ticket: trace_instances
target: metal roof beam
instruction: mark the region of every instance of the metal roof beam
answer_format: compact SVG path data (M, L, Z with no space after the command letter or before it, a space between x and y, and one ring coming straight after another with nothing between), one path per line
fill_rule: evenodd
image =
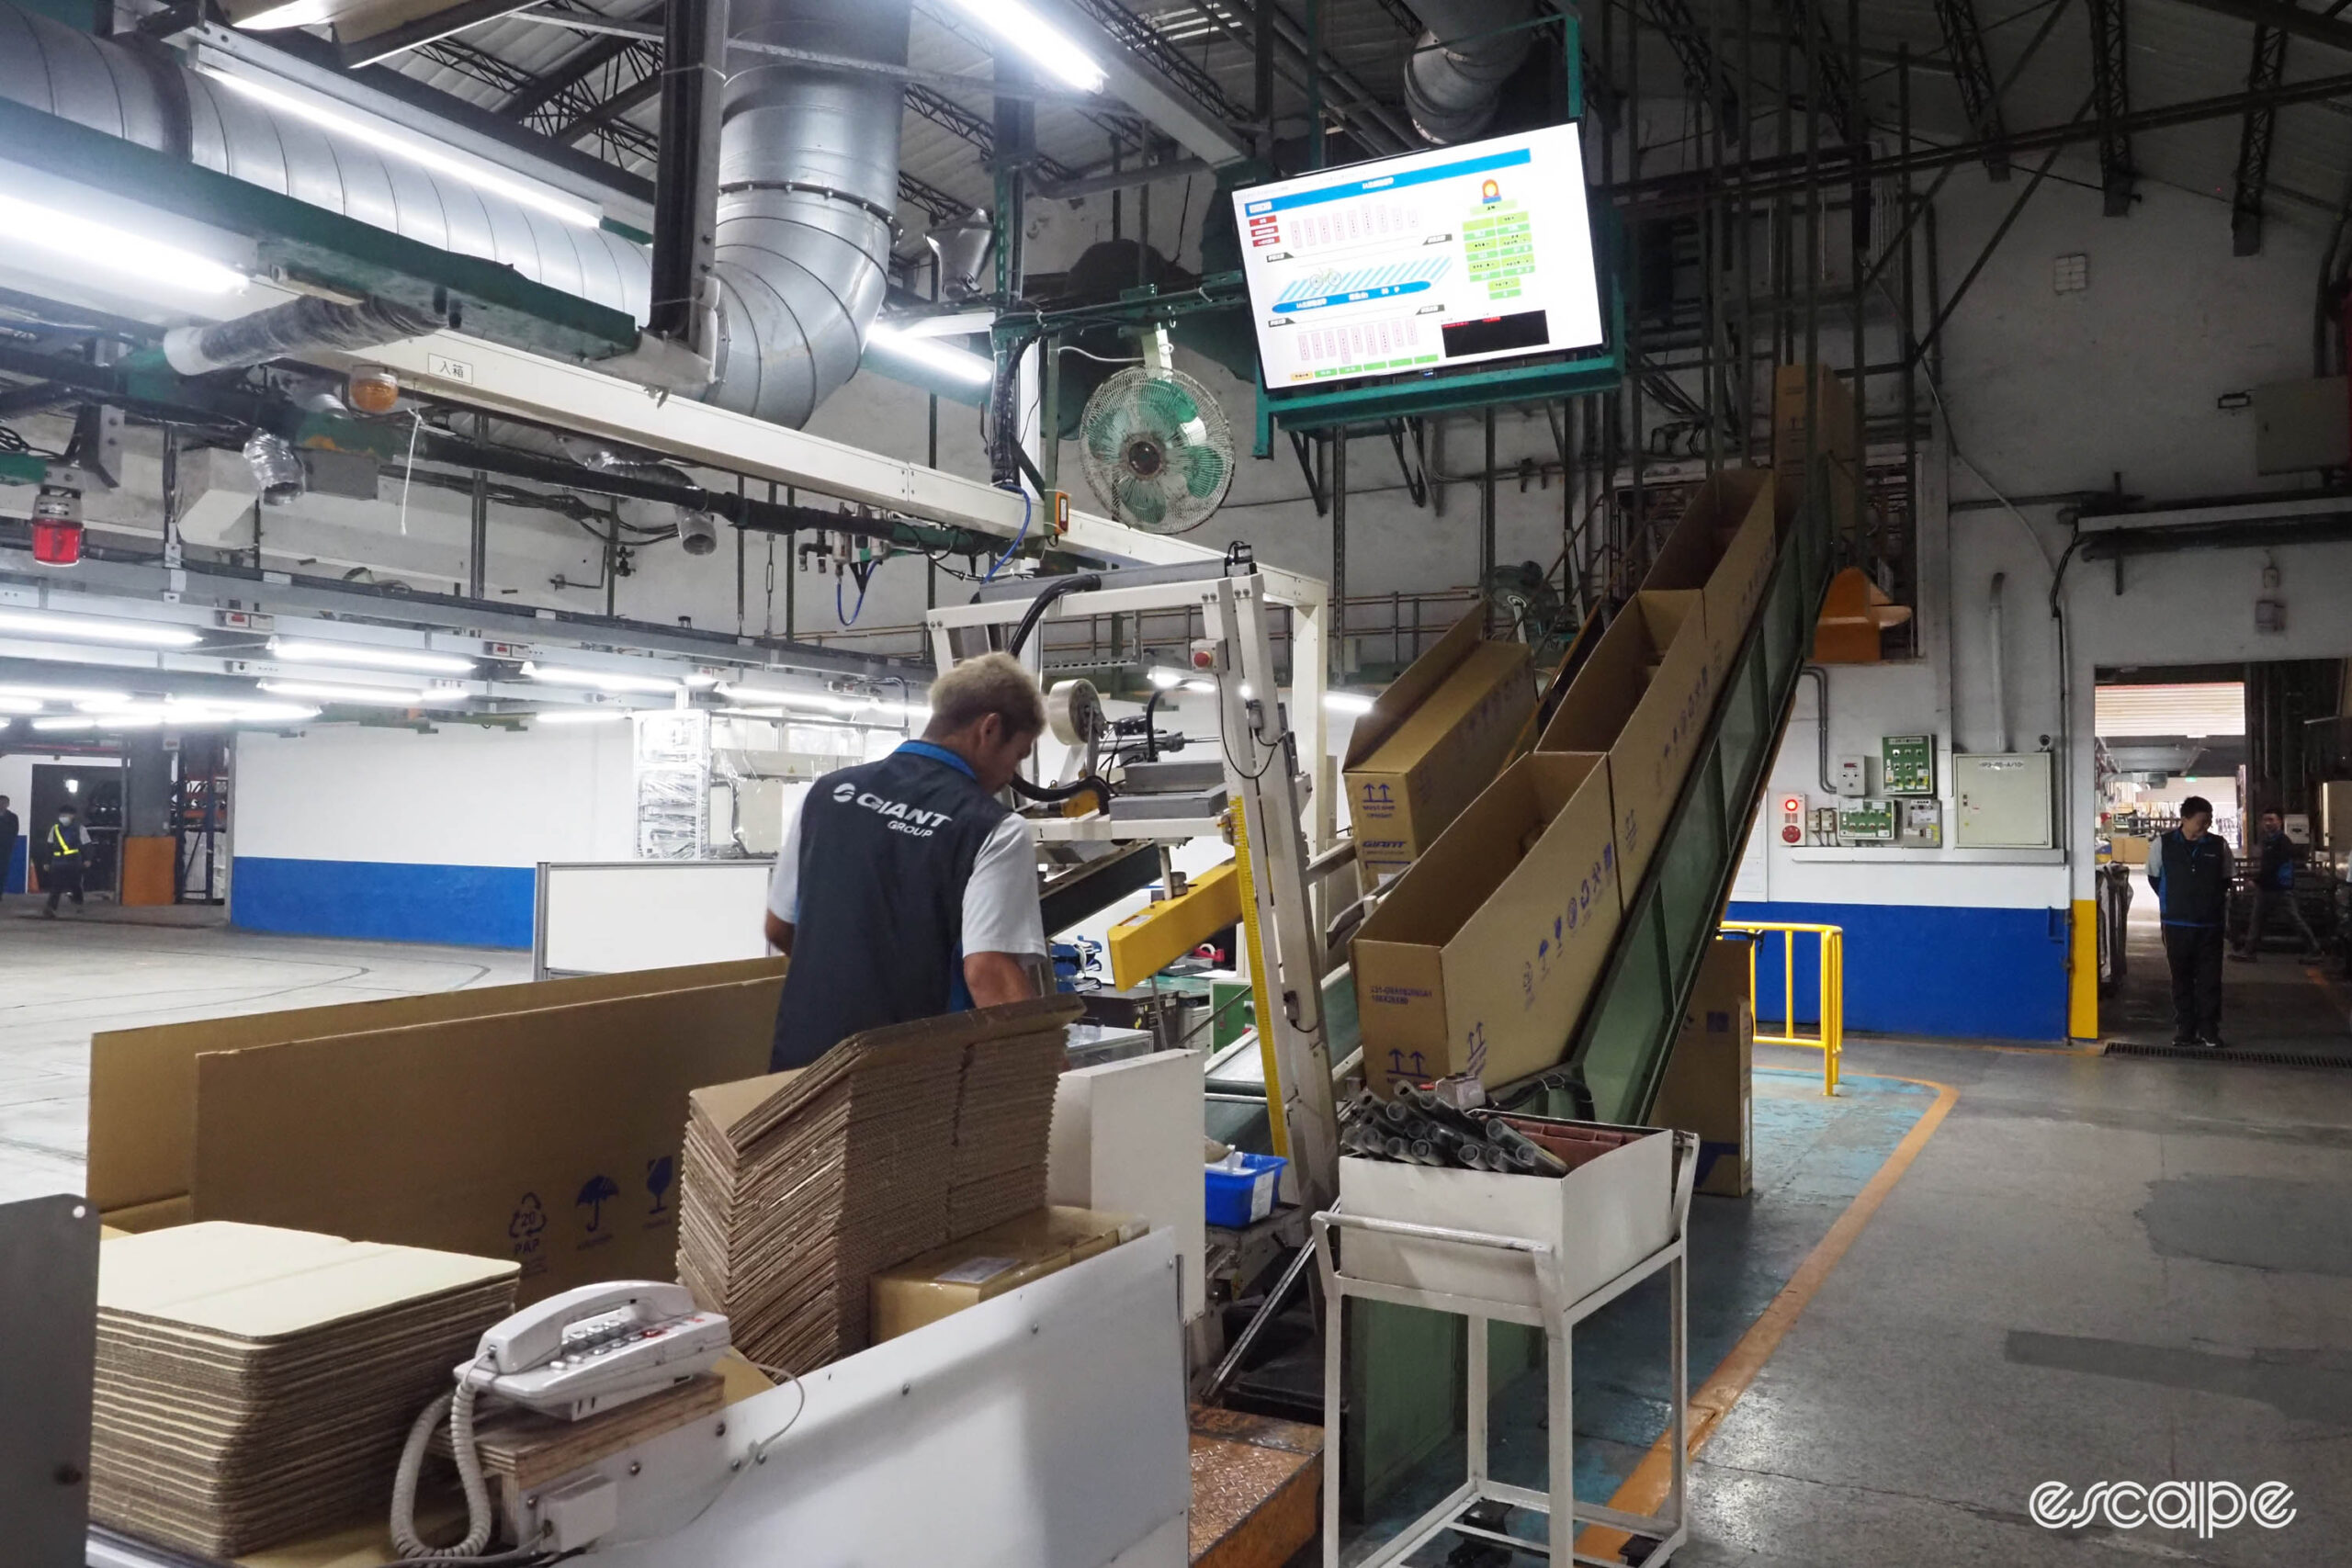
M2305 11L2278 0L2175 0L2179 4L2252 23L2352 54L2352 24L2336 18L2333 11L2326 13Z
M2249 108L2243 121L2232 202L2233 254L2248 257L2261 252L2266 198L2278 112L2277 106L2266 103ZM2247 85L2248 94L2267 93L2281 83L2289 35L2267 26L2258 26L2255 33Z
M2129 116L2129 54L2125 0L2087 0L2092 50L2093 83L2104 213L2110 217L2130 215L2136 181L2129 132L2122 125Z
M1189 152L1218 166L1248 157L1250 148L1236 127L1250 117L1227 96L1213 76L1152 25L1114 0L1035 0L1037 11L1091 54L1105 74L1105 92L1164 131Z
M1661 33L1681 64L1685 87L1692 100L1717 106L1719 135L1727 135L1741 123L1740 101L1729 71L1722 66L1684 0L1645 0L1643 8L1652 25Z
M2004 146L2004 127L1999 97L1973 0L1936 0L1935 6L1951 68L1971 129L1992 150L1984 160L1988 175L1995 182L2007 180L2011 166Z

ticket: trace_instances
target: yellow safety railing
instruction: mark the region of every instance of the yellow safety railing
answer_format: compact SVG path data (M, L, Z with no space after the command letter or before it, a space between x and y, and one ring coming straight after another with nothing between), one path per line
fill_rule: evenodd
M1824 1095L1836 1096L1839 1080L1843 1027L1843 972L1842 927L1817 923L1728 920L1720 923L1723 933L1779 934L1782 937L1783 994L1779 1018L1781 1032L1766 1034L1758 998L1756 942L1750 941L1748 955L1750 1009L1756 1026L1755 1043L1819 1049L1824 1053ZM1795 1012L1795 939L1802 934L1819 938L1817 959L1819 1011L1818 1034L1799 1034Z

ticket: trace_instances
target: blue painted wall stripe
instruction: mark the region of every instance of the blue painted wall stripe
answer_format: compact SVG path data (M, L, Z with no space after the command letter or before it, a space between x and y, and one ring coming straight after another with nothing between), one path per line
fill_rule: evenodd
M19 834L8 844L0 846L0 894L20 894L26 890L28 840Z
M281 933L526 950L532 943L536 899L536 869L237 856L233 863L231 915L232 925Z
M2055 1042L2066 1037L2068 1020L2067 912L2041 908L1770 902L1732 904L1730 919L1835 924L1844 929L1847 1029L1855 1032ZM1783 970L1779 937L1767 938L1758 955L1758 1011L1769 1021L1779 1011ZM1797 938L1797 1010L1803 1021L1818 1021L1816 938Z

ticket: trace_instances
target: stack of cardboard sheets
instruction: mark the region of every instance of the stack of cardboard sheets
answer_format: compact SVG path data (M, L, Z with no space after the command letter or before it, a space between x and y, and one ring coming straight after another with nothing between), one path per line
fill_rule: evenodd
M92 1515L101 1522L150 1540L209 1555L234 1556L330 1528L386 1505L399 1452L417 1411L452 1386L453 1368L471 1356L482 1332L512 1310L518 1269L514 1263L231 1223L202 1223L111 1239L101 1249L92 1472Z
M736 1346L753 1362L807 1372L866 1346L870 1276L905 1259L1042 1205L1054 1092L1065 1061L1065 1030L1083 1010L1074 997L1051 997L867 1032L845 1041L806 1068L698 1090L691 1097L683 1184L679 1278L707 1308L728 1314Z

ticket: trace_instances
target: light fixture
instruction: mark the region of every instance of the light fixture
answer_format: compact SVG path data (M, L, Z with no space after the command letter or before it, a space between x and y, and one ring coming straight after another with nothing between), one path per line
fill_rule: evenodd
M854 712L860 705L857 702L815 692L761 688L729 682L718 686L718 695L735 704L793 708L800 711L844 715Z
M166 648L187 648L201 641L199 634L187 627L50 612L0 609L0 633L93 642ZM5 224L5 209L0 209L0 224Z
M0 685L0 696L72 703L94 705L121 705L132 700L128 694L100 689L57 687L40 685Z
M277 659L289 663L346 665L391 671L458 676L472 675L476 669L476 660L454 655L365 645L273 637L268 644L269 652Z
M1185 682L1186 676L1183 671L1169 666L1157 666L1148 671L1148 679L1155 688L1163 691L1175 689Z
M448 155L422 141L390 133L379 125L338 111L311 98L268 86L252 78L216 68L205 68L207 77L237 93L338 135L347 137L378 152L412 163L580 228L600 228L603 215L597 208L532 184L509 177L483 164Z
M543 665L535 661L526 661L520 671L526 677L548 683L616 692L675 694L684 682L680 677L639 675L582 668Z
M243 290L249 281L243 274L193 251L56 209L0 194L0 231L7 232L12 247L46 252L74 265L192 293L224 294Z
M869 330L869 341L893 355L968 385L982 386L992 382L995 372L991 360L969 351L952 347L928 337L914 335L903 330L876 321Z
M303 682L263 681L259 689L274 695L310 699L320 702L360 705L377 705L412 708L428 705L428 694L413 689Z
M987 310L965 310L946 313L908 317L891 321L888 325L907 338L919 339L971 335L989 331L994 321L994 312Z
M1083 50L1019 0L955 0L956 8L989 28L1069 85L1087 93L1100 92L1105 84L1105 73Z
M1218 689L1214 682L1206 680L1188 679L1182 682L1182 689L1195 693L1207 694L1215 694Z
M28 697L0 695L0 714L16 715L27 715L39 714L44 705L40 701Z
M529 716L535 724L576 725L613 722L626 719L630 716L630 709L617 707L581 708L538 711Z
M94 729L97 728L97 719L86 716L60 716L31 720L31 727L35 731L45 733ZM68 789L73 792L77 786L77 781L68 781Z
M1326 710L1334 714L1355 716L1369 713L1374 705L1374 699L1362 694L1334 691L1327 693L1323 701Z

